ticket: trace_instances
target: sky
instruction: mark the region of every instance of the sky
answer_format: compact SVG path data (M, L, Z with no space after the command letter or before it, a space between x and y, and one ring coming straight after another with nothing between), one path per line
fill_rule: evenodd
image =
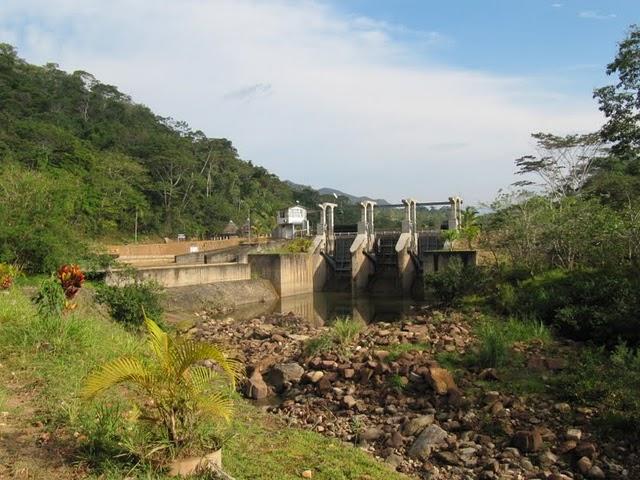
M316 187L333 187L350 193L395 201L405 198L436 202L458 194L470 205L488 201L514 181L513 159L533 151L532 132L583 133L596 130L604 121L591 94L594 88L613 82L604 72L631 24L640 22L640 0L627 0L109 0L0 0L0 41L14 44L21 57L34 64L57 63L66 71L85 70L122 91L159 114L183 120L209 136L230 138L243 158L263 166L284 179Z

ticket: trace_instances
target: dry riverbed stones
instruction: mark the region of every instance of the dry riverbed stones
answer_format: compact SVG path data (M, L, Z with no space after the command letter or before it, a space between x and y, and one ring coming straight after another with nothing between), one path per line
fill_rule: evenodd
M342 351L327 351L308 356L304 353L307 340L322 334L326 329L313 327L302 318L292 315L272 315L245 321L207 319L189 333L201 339L221 342L236 349L241 360L247 365L248 377L241 390L247 398L258 400L274 397L279 400L269 402L268 410L285 418L290 425L312 430L360 446L398 470L424 479L506 479L634 479L629 465L640 464L637 446L626 444L599 445L590 432L592 410L552 401L542 396L520 397L478 386L480 382L493 382L499 379L495 369L457 371L455 375L436 360L437 354L464 354L475 342L470 326L460 315L416 310L414 316L396 324L379 323L368 326L355 343ZM543 358L537 350L521 345L521 352L532 369L552 372L565 367L564 358Z

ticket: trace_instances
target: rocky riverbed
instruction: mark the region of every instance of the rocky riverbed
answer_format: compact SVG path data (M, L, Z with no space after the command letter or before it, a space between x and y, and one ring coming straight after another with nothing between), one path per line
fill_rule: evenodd
M358 445L402 472L424 479L640 479L640 457L636 445L623 442L607 442L596 437L591 426L593 417L598 413L595 407L576 406L556 401L545 393L519 396L509 393L494 369L460 368L453 373L437 361L468 352L477 343L472 333L473 316L416 309L413 314L399 322L370 324L350 346L309 353L309 340L326 334L327 328L313 328L301 317L277 314L245 321L205 319L188 332L193 337L226 344L234 348L247 366L248 379L241 388L246 397L263 403L269 411L282 416L292 425L313 430ZM542 379L552 376L565 367L574 346L559 344L550 357L534 342L514 346L522 356L523 366Z

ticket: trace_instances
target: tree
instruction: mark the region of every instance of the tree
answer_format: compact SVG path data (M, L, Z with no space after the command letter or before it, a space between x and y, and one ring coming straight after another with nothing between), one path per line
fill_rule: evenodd
M608 120L602 129L601 134L604 140L611 144L611 152L613 156L607 164L608 169L622 166L627 172L636 175L640 174L640 28L636 25L632 25L627 36L619 45L618 53L613 61L607 67L607 74L616 76L618 80L614 85L605 86L594 91L594 96L598 101L600 109Z
M469 249L472 249L473 243L478 237L480 233L480 227L478 223L478 211L472 207L467 207L462 212L462 218L461 237L467 241L467 245Z
M583 187L590 175L594 160L602 154L602 141L598 134L573 135L559 136L547 133L535 133L531 135L536 141L538 156L526 155L515 160L518 169L515 174L522 175L534 174L540 179L537 183L528 179L516 182L515 185L520 187L536 185L542 187L551 198L557 199L576 193Z

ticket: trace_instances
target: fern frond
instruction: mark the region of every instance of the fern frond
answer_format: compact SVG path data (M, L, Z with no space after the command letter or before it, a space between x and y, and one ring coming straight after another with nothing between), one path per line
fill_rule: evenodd
M231 358L225 349L217 345L189 340L175 343L171 351L172 359L171 363L176 375L181 376L196 363L206 360L211 360L216 363L225 374L230 384L235 387L236 382L243 376L243 368L242 363L235 359Z
M106 390L118 384L125 382L132 382L144 388L148 386L151 380L149 372L142 363L137 358L123 357L115 360L106 364L89 375L80 393L82 398L87 399L91 399Z
M161 367L166 371L169 371L171 364L171 358L170 351L172 342L168 334L161 329L154 321L145 315L144 323L149 335L149 344L151 349L155 354Z

